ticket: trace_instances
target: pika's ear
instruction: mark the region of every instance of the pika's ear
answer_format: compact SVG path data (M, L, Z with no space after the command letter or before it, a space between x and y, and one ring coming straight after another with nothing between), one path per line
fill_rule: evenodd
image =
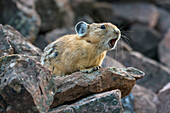
M88 24L86 22L82 21L81 21L77 23L75 27L75 30L77 34L81 37L85 36L87 32Z

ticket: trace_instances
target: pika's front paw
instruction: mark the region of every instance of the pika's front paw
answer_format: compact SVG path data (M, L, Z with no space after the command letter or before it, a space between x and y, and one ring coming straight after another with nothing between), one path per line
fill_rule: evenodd
M94 72L92 71L100 70L98 69L102 67L100 66L96 66L98 67L87 68L89 69L84 69L80 70L80 72L89 73Z

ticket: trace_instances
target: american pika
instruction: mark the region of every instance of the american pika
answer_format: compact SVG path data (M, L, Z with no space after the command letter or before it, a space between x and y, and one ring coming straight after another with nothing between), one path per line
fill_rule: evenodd
M76 34L68 35L66 35L49 44L44 50L44 52L41 58L41 63L49 68L54 75L59 76L65 75L78 71L89 73L96 70L100 68L107 51L113 50L116 46L119 39L120 39L121 33L119 29L114 25L110 23L96 23L88 24L85 22L81 21L76 24L75 28Z

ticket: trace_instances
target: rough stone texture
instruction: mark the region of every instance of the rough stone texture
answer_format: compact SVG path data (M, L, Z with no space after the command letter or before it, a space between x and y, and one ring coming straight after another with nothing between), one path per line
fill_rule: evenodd
M134 95L134 109L135 113L157 113L157 108L154 102L154 98L156 98L156 94L154 93L150 90L138 85L135 85L133 88L131 93ZM164 113L163 111L162 113Z
M170 29L169 29L164 38L160 43L159 46L158 50L159 56L160 61L164 64L168 66L170 69Z
M75 31L73 27L67 27L69 28L56 29L47 33L46 32L45 39L45 40L48 44L63 36L66 35L71 34L75 34Z
M144 25L151 26L149 27L154 27L156 25L159 15L157 8L153 5L149 3L114 3L113 5L114 15L120 18L122 18L132 23L142 23Z
M170 82L164 86L159 92L158 94L158 98L155 99L155 102L157 106L158 112L159 113L170 113Z
M41 52L41 50L33 45L22 36L18 31L11 27L12 26L6 25L4 26L0 25L0 41L1 39L0 44L0 56L3 56L9 54L22 54L30 56L34 56L36 60L37 58L38 60L38 55L40 58Z
M93 95L85 98L77 102L70 105L65 105L52 110L52 111L48 112L51 113L123 113L121 101L121 94L119 90L113 90L111 91L110 91Z
M108 56L106 56L103 61L102 66L103 67L114 67L112 66L119 68L124 68L126 67L122 65L122 64Z
M129 95L121 99L124 113L135 113L134 110L134 97L132 93L129 94Z
M139 84L150 89L154 92L158 92L164 85L170 81L170 70L166 67L159 63L149 58L145 57L141 54L137 52L128 52L124 51L124 52L117 53L117 60L123 64L123 65L128 67L129 66L135 67L143 71L147 75L141 79L137 81L137 84ZM111 54L107 54L111 57L115 56L113 55L110 53Z
M51 107L53 108L64 103L72 101L81 97L86 96L90 94L97 93L109 90L119 89L121 92L122 97L123 97L129 94L136 81L136 79L138 79L144 76L144 73L134 68L117 68L111 67L113 68L102 68L97 71L93 72L89 74L86 73L82 74L81 72L77 72L72 74L68 76L62 77L57 77L55 81L57 89L56 93L54 97L54 101Z
M170 12L168 12L165 10L161 8L158 9L160 15L158 21L157 26L156 24L156 29L158 29L162 34L163 36L165 34L170 27Z
M36 9L41 18L42 23L41 26L41 32L46 32L51 30L55 28L67 27L73 25L74 13L73 13L71 8L69 4L70 4L69 0L36 0Z
M0 15L0 23L7 24L8 24L14 27L21 32L21 34L25 36L25 37L31 41L34 41L39 31L39 28L41 23L40 19L35 10L35 0L1 0L0 3L1 10Z
M151 28L145 27L147 26L136 25L135 26L131 26L133 27L129 30L134 32L130 34L132 35L127 37L129 38L129 41L133 49L142 53L147 56L151 58L156 58L157 56L157 47L159 42L161 38L161 35L155 30Z
M14 110L21 113L28 113L47 112L53 100L53 98L55 90L54 83L53 83L50 75L50 71L42 66L41 64L34 61L34 60L27 56L15 55L7 55L9 56L4 56L0 58L0 93L1 101L3 100L3 104L2 105L2 101L0 105L4 110L4 111L8 111L10 113L14 113L13 109Z

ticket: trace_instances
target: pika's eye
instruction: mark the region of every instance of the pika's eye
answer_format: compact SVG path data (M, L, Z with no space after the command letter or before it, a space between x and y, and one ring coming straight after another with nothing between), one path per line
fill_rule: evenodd
M102 24L101 29L105 29L107 28L103 25Z

